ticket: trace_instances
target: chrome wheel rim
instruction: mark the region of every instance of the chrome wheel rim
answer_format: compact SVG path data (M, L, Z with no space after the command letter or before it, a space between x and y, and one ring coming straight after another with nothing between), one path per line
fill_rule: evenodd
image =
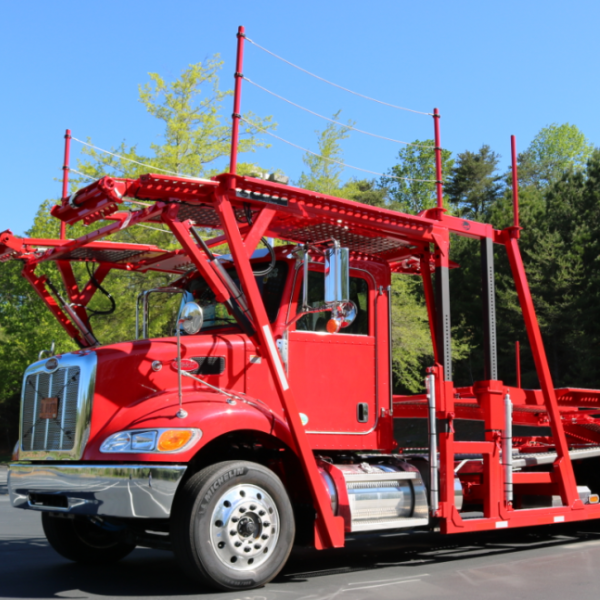
M220 497L212 513L210 527L210 537L212 546L216 555L223 564L236 571L254 570L266 562L276 547L280 532L280 520L276 504L267 492L258 486L241 484L230 489Z

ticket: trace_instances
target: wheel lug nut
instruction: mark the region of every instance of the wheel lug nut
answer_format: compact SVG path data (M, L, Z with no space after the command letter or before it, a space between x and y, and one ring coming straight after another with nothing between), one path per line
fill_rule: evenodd
M254 511L256 509L256 505L253 504L249 506L250 510Z
M270 523L266 521L265 521L262 523L264 527L269 527L270 525Z
M264 510L260 510L258 514L260 515L258 516L264 516L266 514Z
M251 551L251 548L249 547L245 547L244 549L244 553L245 551L246 553Z
M234 523L236 523L240 520L239 519L238 517L234 517L230 520Z
M266 540L268 539L268 535L264 534L261 537L261 539Z
M244 507L242 507L239 509L240 513L244 513L246 512L246 508Z
M231 536L233 536L237 534L237 531L235 530L230 530L230 532L229 532Z
M236 546L234 547L239 547L243 544L239 541L236 541L234 545Z
M260 550L261 546L260 544L256 544L255 543L254 548L258 550L259 548Z

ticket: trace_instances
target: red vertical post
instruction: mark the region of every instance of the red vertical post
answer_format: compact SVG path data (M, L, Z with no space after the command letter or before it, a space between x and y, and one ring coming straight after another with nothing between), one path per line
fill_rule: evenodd
M520 342L516 340L515 345L516 367L516 382L517 388L521 388L521 375L520 352Z
M232 117L232 135L231 144L230 167L230 174L236 174L237 168L237 160L239 133L239 123L241 116L240 110L241 100L241 90L243 75L243 54L245 34L245 30L243 26L239 26L237 36L238 40L237 47L237 54L235 78L234 97L234 107Z
M436 330L437 322L435 300L435 294L431 277L430 264L430 253L424 252L421 257L420 262L420 267L429 322L434 358L434 363L439 363L440 359L438 351Z
M516 140L515 136L513 134L511 137L512 171L512 182L513 204L513 227L519 227L519 208L518 185L518 170L517 163Z
M67 128L65 135L65 145L63 169L62 203L65 203L68 196L69 169L70 155L70 149L71 131ZM66 233L66 224L61 220L60 227L60 239L65 239Z
M442 161L442 153L440 133L440 127L439 123L440 119L439 109L434 108L433 116L434 122L434 126L435 148L434 146L436 169L436 182L437 204L437 209L444 209L443 204ZM441 212L437 217L441 219Z

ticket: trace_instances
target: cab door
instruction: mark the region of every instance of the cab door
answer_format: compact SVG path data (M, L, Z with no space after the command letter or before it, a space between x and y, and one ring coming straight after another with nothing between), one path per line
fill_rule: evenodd
M358 309L357 317L351 325L334 334L327 333L326 326L331 312L323 312L304 315L296 323L296 328L288 333L288 371L289 381L306 431L312 436L317 447L331 447L331 441L325 441L327 434L355 436L372 431L377 419L376 356L372 303L375 296L375 291L369 274L350 276L350 297ZM309 304L323 299L323 273L309 272L308 296ZM323 446L317 441L318 435L323 437ZM297 297L303 297L300 289Z

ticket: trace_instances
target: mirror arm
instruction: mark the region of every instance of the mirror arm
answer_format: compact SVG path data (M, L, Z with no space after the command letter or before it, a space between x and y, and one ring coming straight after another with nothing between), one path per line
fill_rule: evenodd
M286 329L298 321L299 319L308 314L331 311L333 307L324 305L320 307L310 307L306 310L303 309L299 312L289 321L285 325L285 329Z
M179 418L184 418L188 416L188 413L183 409L182 404L182 380L181 357L181 345L180 334L181 326L185 319L178 318L177 321L176 333L177 347L177 364L178 386L178 395L179 409L176 415Z

